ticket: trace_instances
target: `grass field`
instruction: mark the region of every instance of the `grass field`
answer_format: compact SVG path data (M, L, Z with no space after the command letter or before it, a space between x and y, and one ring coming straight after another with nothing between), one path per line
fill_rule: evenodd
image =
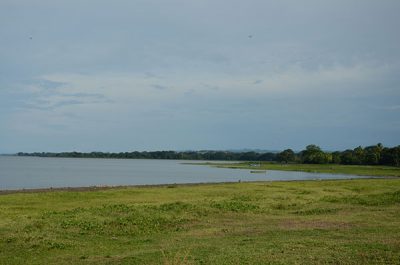
M382 166L352 165L323 164L283 164L267 162L250 162L228 163L220 163L208 162L206 163L197 163L203 165L214 166L224 168L252 169L270 170L293 171L299 171L320 173L343 174L355 175L368 176L381 176L400 177L400 167ZM261 165L256 167L250 165L254 164Z
M0 196L0 264L300 264L400 264L400 179L360 179L356 180L238 183L144 188L136 187L77 192L73 191L54 191L35 193L17 193Z

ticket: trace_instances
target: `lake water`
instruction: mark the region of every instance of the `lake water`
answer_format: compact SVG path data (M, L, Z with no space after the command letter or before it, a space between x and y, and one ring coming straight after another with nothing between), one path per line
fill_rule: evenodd
M259 181L290 180L333 179L361 178L357 176L283 171L277 171L269 170L265 173L250 173L251 170L218 168L200 165L188 165L183 163L203 161L154 160L132 159L90 159L23 157L0 156L0 190L28 189L58 187L78 187L99 186L140 185L218 182Z

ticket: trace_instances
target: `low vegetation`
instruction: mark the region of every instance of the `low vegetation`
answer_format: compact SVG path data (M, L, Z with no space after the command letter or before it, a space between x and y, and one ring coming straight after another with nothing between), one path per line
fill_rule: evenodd
M223 168L244 169L269 170L292 171L298 171L316 173L343 174L349 175L370 176L395 177L400 177L400 167L386 166L351 165L320 164L284 164L265 162L251 162L229 163L221 163L223 162L216 163L196 163L202 165L219 167Z
M400 264L400 179L359 179L355 180L325 181L270 182L198 185L179 185L147 188L139 187L84 191L52 191L36 193L15 193L0 196L0 264L300 264Z

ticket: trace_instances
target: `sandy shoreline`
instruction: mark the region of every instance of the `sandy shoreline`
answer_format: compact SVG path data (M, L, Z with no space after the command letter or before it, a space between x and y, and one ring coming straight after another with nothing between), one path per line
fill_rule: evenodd
M203 183L184 183L162 184L154 184L132 185L125 185L107 186L109 185L101 186L74 187L58 187L42 188L20 189L0 190L0 195L12 194L19 193L33 193L50 192L55 191L53 192L64 191L82 192L91 191L97 191L113 189L138 188L163 188L161 187L170 188L174 188L180 186L197 186L225 184L231 184L239 182L205 182ZM266 181L248 181L251 182L268 182Z
M43 188L21 189L0 190L0 196L3 195L19 193L35 193L54 192L65 191L78 192L97 191L113 189L139 188L172 188L188 186L195 186L218 185L228 184L245 183L258 183L281 182L297 182L320 181L342 181L346 180L369 179L385 179L398 178L396 177L385 177L365 176L367 177L359 178L337 179L324 179L302 180L275 180L253 181L243 181L221 182L211 182L189 183L158 184L129 185L122 185L110 186L106 185L102 186L73 187L57 187Z

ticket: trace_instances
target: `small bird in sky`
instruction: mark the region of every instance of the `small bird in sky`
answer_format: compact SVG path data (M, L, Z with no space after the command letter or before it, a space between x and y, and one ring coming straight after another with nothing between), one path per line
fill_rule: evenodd
M32 40L32 37L29 37L30 40Z
M248 38L252 38L254 36L252 35L248 35Z

